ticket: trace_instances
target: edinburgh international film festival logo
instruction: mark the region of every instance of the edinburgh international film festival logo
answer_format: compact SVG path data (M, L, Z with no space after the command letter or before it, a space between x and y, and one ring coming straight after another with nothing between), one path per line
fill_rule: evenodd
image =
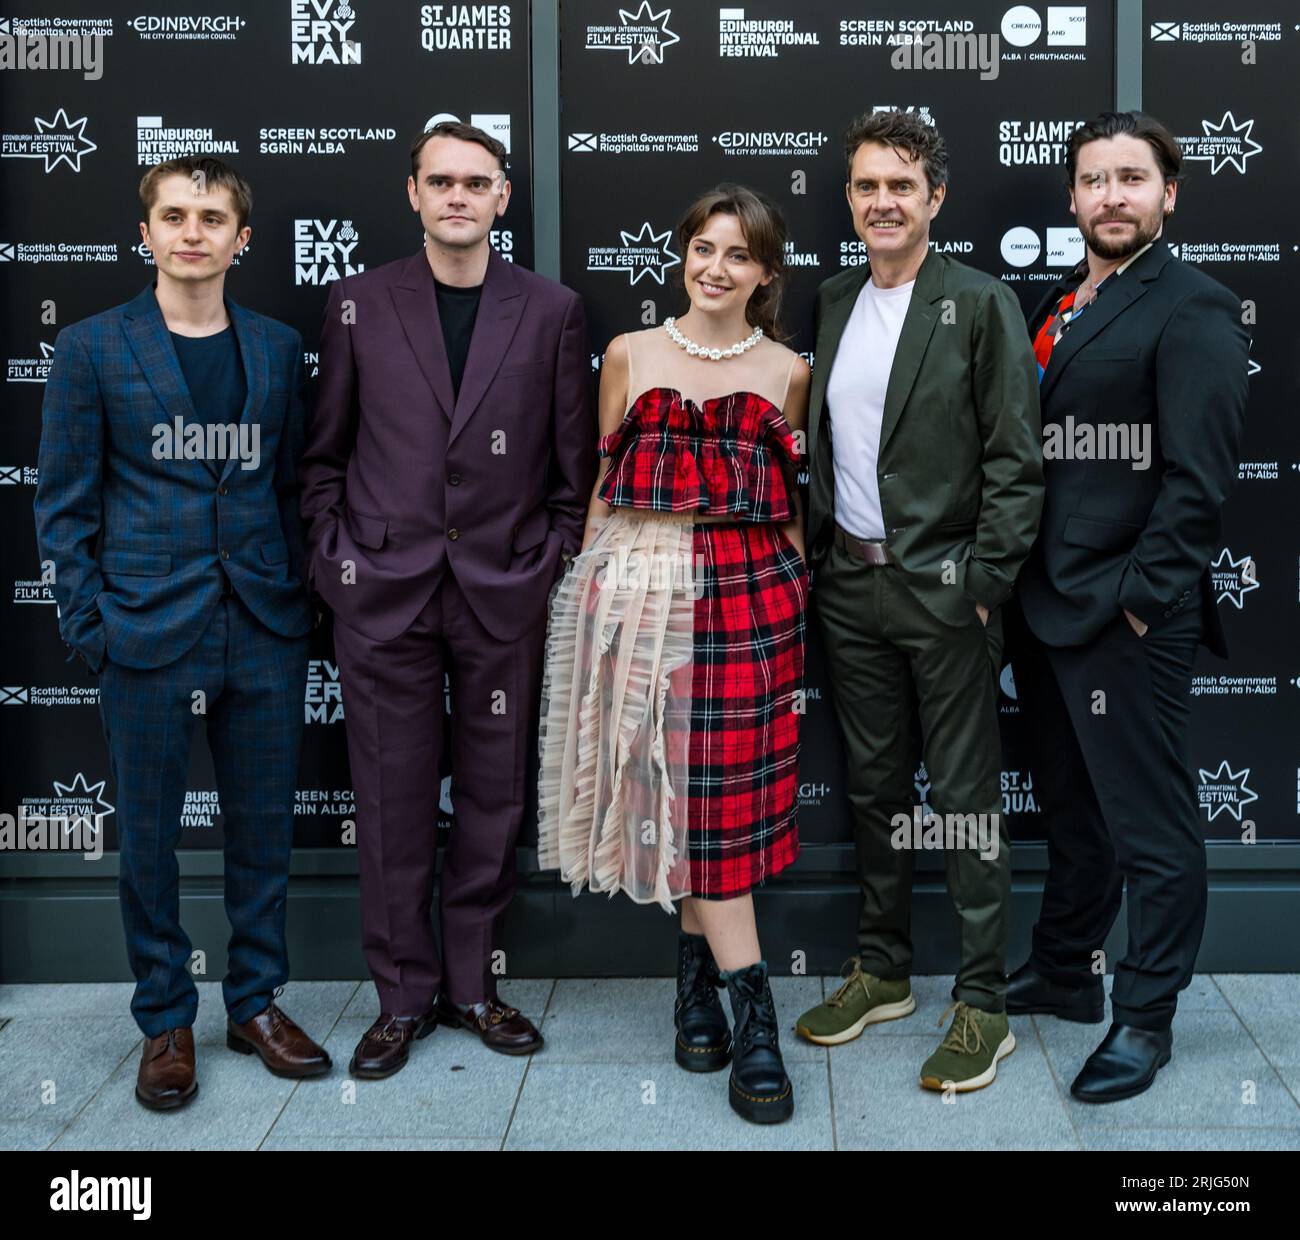
M291 45L291 63L317 65L356 65L362 63L362 45L357 36L357 6L364 7L366 0L357 0L356 6L345 0L289 0Z
M84 156L98 149L96 144L86 137L87 117L72 118L64 107L59 107L51 118L36 116L30 130L10 131L6 126L0 133L0 158L13 159L42 160L47 175L64 164L75 173L81 172L81 161Z
M1198 767L1198 799L1200 807L1206 811L1208 822L1213 822L1221 812L1226 812L1239 823L1243 823L1242 812L1244 807L1258 800L1258 794L1249 788L1248 781L1250 774L1249 766L1235 772L1225 759L1215 771Z
M1205 119L1201 121L1202 133L1177 137L1185 161L1209 163L1211 175L1216 175L1227 166L1244 175L1247 171L1247 161L1264 149L1252 136L1254 119L1238 121L1230 109L1219 120Z
M1210 565L1211 584L1214 592L1216 605L1226 601L1239 610L1244 609L1244 596L1259 587L1256 566L1252 557L1248 555L1234 558L1230 549L1225 547Z
M680 263L682 259L668 248L672 229L657 232L647 220L636 233L620 230L620 244L607 246L590 246L588 252L588 272L626 272L630 285L635 285L644 276L648 275L662 287L666 270Z
M662 64L665 49L681 41L680 37L669 29L668 23L671 16L671 8L652 5L649 0L643 0L638 9L621 8L617 9L618 21L599 24L589 24L586 28L585 49L589 51L610 51L626 53L628 64Z

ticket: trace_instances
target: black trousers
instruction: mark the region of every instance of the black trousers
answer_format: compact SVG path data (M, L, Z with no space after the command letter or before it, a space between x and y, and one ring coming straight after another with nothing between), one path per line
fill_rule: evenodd
M1182 614L1160 629L1137 637L1122 612L1093 640L1081 646L1051 647L1036 639L1015 602L1005 607L1007 643L1019 702L1026 715L1031 758L1047 835L1049 867L1040 914L1033 932L1032 963L1038 973L1063 985L1084 987L1097 984L1108 966L1101 951L1128 889L1128 942L1124 956L1113 966L1113 1020L1152 1031L1169 1027L1179 992L1190 982L1205 923L1207 886L1204 839L1186 747L1191 671L1201 633L1200 602L1194 599Z

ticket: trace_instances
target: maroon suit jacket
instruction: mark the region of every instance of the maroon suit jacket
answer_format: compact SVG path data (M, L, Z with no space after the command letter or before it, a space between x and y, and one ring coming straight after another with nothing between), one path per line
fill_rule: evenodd
M482 625L499 641L512 641L545 622L546 601L568 558L580 549L596 466L590 356L581 299L565 286L508 263L491 250L459 398L454 398L431 270L424 251L332 284L322 330L317 394L299 474L310 583L345 624L373 640L385 641L404 633L430 598L449 565ZM344 580L351 560L355 582Z

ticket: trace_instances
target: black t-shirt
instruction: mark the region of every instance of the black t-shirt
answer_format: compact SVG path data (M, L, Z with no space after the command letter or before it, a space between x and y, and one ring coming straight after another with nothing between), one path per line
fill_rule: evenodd
M466 288L444 284L434 278L439 316L455 394L458 394L465 367L482 290L482 284Z
M205 337L189 337L170 332L171 337L199 422L203 424L238 424L246 401L247 385L236 334L232 324L222 331Z

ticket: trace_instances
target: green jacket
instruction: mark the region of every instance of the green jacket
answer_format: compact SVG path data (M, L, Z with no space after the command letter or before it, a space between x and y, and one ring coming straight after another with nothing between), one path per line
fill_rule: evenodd
M1043 498L1042 452L1037 371L1022 312L1013 291L994 278L932 251L921 264L900 336L887 389L878 465L878 481L887 542L909 587L942 622L961 626L970 622L976 601L991 610L1007 599L1036 534ZM819 564L830 547L834 531L833 412L826 405L826 387L846 323L870 270L864 263L831 277L820 286L815 316L815 366L810 399L808 445L810 479L807 542L810 563Z

